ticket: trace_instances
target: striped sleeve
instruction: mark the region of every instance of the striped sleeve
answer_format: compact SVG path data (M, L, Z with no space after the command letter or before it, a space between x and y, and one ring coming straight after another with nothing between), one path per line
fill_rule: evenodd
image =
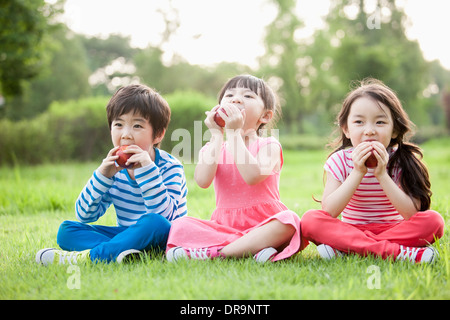
M75 204L75 210L77 219L81 222L86 223L97 221L106 211L112 202L108 192L113 184L113 180L103 176L97 169L81 192Z
M327 172L331 173L336 180L341 182L342 183L343 183L347 176L347 165L350 159L348 157L345 151L341 150L331 155L327 160L324 166L324 168Z
M135 170L135 177L143 196L147 213L153 213L161 215L170 221L187 214L186 202L187 190L186 181L183 166L178 162L166 161L165 164L159 167L154 164L141 168Z

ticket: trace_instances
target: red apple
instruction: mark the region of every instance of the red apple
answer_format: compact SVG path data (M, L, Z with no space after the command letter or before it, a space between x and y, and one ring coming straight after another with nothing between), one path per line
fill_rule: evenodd
M378 162L375 156L372 152L368 159L366 160L365 165L368 168L373 168L377 167Z
M214 116L214 120L218 126L219 125L221 127L225 127L225 122L221 116L220 116L218 112L216 112ZM223 108L218 109L220 110L226 114L227 114Z
M116 160L116 162L120 167L127 168L131 168L133 165L126 166L126 163L128 159L133 155L129 153L124 153L124 149L125 150L129 147L126 145L122 145L124 146L120 146L120 148L116 151L116 155L120 157Z

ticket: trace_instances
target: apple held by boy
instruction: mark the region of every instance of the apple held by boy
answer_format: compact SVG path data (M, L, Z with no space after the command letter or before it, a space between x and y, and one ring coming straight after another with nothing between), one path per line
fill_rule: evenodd
M126 145L122 145L124 146L120 146L118 150L116 152L116 156L117 154L118 158L116 161L116 162L120 167L127 168L127 169L132 167L134 165L128 165L127 167L126 163L127 161L132 155L131 153L127 153L123 152L130 146Z

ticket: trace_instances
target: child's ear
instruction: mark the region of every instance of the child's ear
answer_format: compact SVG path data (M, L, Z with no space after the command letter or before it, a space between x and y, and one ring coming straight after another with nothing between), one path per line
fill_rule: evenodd
M268 110L263 113L263 114L260 118L261 123L267 124L266 123L270 122L271 118L272 120L273 115L273 111L272 110Z
M397 131L394 129L394 131L393 131L391 139L396 139L398 136L399 135Z
M160 143L164 137L166 132L165 128L162 133L158 136L154 138L153 143L153 145L156 145Z
M347 126L345 125L346 126L342 126L342 130L346 137L346 138L350 139L349 132Z

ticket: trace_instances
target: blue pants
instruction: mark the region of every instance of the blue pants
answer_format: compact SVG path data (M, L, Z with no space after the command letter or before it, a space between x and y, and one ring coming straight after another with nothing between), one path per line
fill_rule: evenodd
M161 216L156 214L146 214L139 219L134 225L127 227L120 227L95 225L91 225L74 221L64 221L60 226L57 236L57 243L63 250L72 251L81 251L90 249L90 257L92 261L98 260L107 262L116 261L117 256L122 252L129 249L144 250L156 249L165 250L171 224L168 220Z

